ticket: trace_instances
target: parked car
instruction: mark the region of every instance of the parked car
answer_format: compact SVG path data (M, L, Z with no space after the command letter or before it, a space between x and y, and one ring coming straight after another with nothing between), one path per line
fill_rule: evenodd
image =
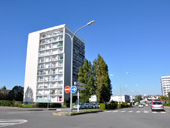
M93 105L90 103L88 103L88 107L89 109L93 109Z
M99 109L99 105L96 103L93 104L93 109Z
M85 108L88 109L89 109L89 103L85 103Z
M145 104L145 106L148 106L148 104Z
M85 108L85 104L83 103L78 104L80 105L77 104L73 106L73 109L79 109L77 108L81 109Z
M139 104L138 106L139 108L143 108L145 106L143 104Z
M152 112L154 110L160 110L164 111L164 107L162 103L163 102L157 101L153 101L152 106L151 104L151 108Z

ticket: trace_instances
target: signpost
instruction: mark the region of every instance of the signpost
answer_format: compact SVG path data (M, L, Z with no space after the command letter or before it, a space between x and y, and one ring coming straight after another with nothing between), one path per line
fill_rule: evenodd
M74 84L77 88L77 93L78 105L79 105L79 92L80 90L84 90L85 88L84 89L85 84L83 83L74 82ZM79 112L79 107L78 107L77 111Z
M71 88L71 92L74 93L76 93L77 89L77 87L76 86L72 86Z
M70 87L68 86L65 87L65 92L68 93L70 92Z

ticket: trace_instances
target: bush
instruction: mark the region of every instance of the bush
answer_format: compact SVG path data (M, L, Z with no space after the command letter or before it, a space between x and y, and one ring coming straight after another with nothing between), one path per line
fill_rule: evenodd
M102 103L100 104L100 108L101 110L110 109L116 109L117 107L117 103L116 102L114 103Z
M0 106L13 106L13 102L8 100L1 100L0 102Z
M101 110L105 110L106 108L106 104L104 103L100 103L100 108Z
M47 103L37 103L37 105L36 106L40 108L46 108L47 107Z
M50 106L52 108L61 108L61 103L51 103Z
M31 104L30 104L22 104L21 107L28 108L34 108L38 106Z
M170 103L163 103L164 106L170 106Z

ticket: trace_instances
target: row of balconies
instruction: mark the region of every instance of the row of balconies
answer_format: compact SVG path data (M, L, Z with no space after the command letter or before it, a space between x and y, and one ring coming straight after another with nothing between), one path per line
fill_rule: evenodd
M62 51L54 51L52 52L45 52L39 53L39 56L48 56L56 54L60 54L64 52Z
M51 58L46 60L47 59L39 59L38 63L42 63L51 62L63 60L63 57L59 57L55 58Z
M62 88L64 86L62 85L55 84L53 85L39 85L38 84L37 89L45 89L58 88Z
M53 32L42 34L41 33L40 39L50 38L51 37L56 36L63 35L63 31L53 31Z
M56 44L51 44L40 46L39 51L42 51L52 49L59 48L63 47L63 43L54 43Z
M84 63L84 59L83 59L78 56L74 54L73 55L73 59L77 59L75 60L82 62L80 63Z
M42 40L40 41L40 45L48 44L56 42L63 41L63 37L59 37L57 38L53 38Z
M39 73L41 72L37 73L37 75L48 75L61 74L64 72L62 71L56 71L54 72L43 72Z
M54 65L45 65L47 66L43 65L38 66L38 69L42 69L51 68L63 67L63 64L58 64Z
M39 79L36 81L41 82L48 82L59 81L63 81L63 78L57 78L53 79Z

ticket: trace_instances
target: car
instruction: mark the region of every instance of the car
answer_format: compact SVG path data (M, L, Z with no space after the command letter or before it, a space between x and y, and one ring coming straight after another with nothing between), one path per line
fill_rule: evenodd
M91 104L93 105L93 109L99 109L99 105L97 103L93 103L95 104Z
M89 109L89 103L85 103L85 109Z
M164 111L164 107L162 103L163 102L157 101L153 101L152 106L151 104L151 109L152 111L157 110L159 110Z
M160 99L153 99L151 102L152 105L154 101L158 101L162 102L162 100Z
M73 106L73 109L79 109L77 108L81 109L85 108L85 104L83 103L78 104L80 105L77 104Z
M139 104L138 106L139 108L143 108L145 106L143 104Z
M145 106L148 106L148 104L145 104Z
M93 105L90 103L88 103L88 108L91 109L93 108Z

